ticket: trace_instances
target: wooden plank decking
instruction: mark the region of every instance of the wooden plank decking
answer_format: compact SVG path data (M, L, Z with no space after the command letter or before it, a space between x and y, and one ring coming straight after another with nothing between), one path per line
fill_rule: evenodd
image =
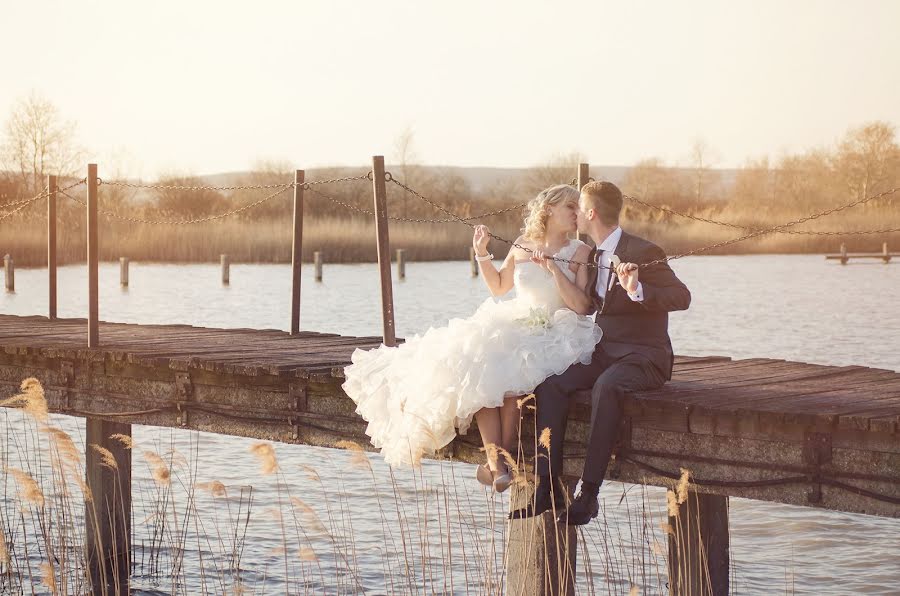
M682 467L690 469L702 492L738 496L900 518L900 373L857 366L834 367L766 359L731 360L723 357L678 357L673 381L660 390L628 396L620 446L608 476L629 482L669 486ZM87 321L0 315L0 399L13 394L24 377L35 376L43 382L51 411L138 424L172 426L293 443L329 446L344 438L366 444L365 423L354 412L354 404L341 392L342 371L354 349L378 347L381 337L354 337L308 332L293 336L278 330L210 329L181 325L100 324L100 348L87 349ZM587 395L572 412L567 439L566 472L579 473L588 414ZM444 451L462 461L481 461L477 431L469 431ZM523 424L523 445L534 445L530 412Z

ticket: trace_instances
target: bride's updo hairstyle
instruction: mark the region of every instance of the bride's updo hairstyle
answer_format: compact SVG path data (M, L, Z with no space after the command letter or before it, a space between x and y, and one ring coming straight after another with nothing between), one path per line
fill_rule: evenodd
M542 191L528 203L527 208L528 212L525 219L524 226L521 231L524 238L529 240L536 241L542 240L546 233L546 226L551 206L570 201L577 204L580 194L572 185L560 184L548 188Z

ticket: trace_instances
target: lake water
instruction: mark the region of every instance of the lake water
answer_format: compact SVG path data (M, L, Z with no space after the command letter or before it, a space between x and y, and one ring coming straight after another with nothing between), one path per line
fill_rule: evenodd
M275 445L281 474L265 476L248 450L256 441L166 429L135 427L136 443L159 453L175 449L190 462L175 474L172 488L216 480L228 487L227 500L200 494L193 505L204 524L161 531L151 512L141 512L142 504L152 503L158 489L140 458L135 457L136 587L143 593L230 591L237 584L222 555L242 545L240 583L247 593L408 593L496 593L501 574L506 497L491 499L474 480L472 465L426 462L420 475L401 470L393 476L376 455L369 458L375 478L347 452L298 446ZM779 358L833 365L857 364L900 371L900 265L875 263L841 266L817 256L766 256L690 257L672 265L694 293L691 309L671 317L670 331L677 354ZM731 498L732 584L734 594L900 594L900 521ZM232 265L230 286L222 287L218 265L131 264L129 290L118 287L118 263L100 265L100 318L107 321L287 329L289 323L290 271L287 265ZM608 482L602 492L605 518L585 528L579 553L579 593L628 593L632 585L649 594L665 592L664 541L658 525L664 519L665 498L663 490ZM359 336L381 334L379 281L375 265L325 265L324 282L314 282L311 267L304 267L301 328ZM393 282L398 336L409 335L473 311L488 294L480 279L472 279L466 262L407 263L407 280ZM46 314L46 270L18 270L16 294L0 294L0 312L7 314ZM84 265L59 269L59 317L86 317L87 283ZM290 495L306 500L329 532L285 538ZM37 440L19 413L1 412L12 435L1 445L10 466ZM174 585L165 569L182 552L185 570ZM253 514L244 527L237 517L251 485ZM53 417L61 427L77 436L83 434L80 419ZM316 553L300 557L294 552L306 545ZM173 497L176 509L187 503Z

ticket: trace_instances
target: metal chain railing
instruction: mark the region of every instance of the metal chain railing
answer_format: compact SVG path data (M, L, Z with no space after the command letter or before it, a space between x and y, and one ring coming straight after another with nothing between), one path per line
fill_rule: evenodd
M261 190L296 186L293 182L286 184L265 184L228 186L196 185L150 184L119 181L105 181L98 177L98 185L114 186L138 189L169 190L196 191L212 190L217 191L250 190ZM303 187L332 183L367 179L371 181L371 172L362 175L342 177L315 181L305 182Z
M0 221L5 219L24 209L30 205L41 199L49 197L51 194L49 187L44 187L44 190L38 195L32 198L9 203L6 205L17 204L21 206L0 216ZM65 190L69 190L86 182L86 179L82 179L63 188L57 190L57 192L65 194Z
M755 238L760 236L778 232L784 229L840 212L844 210L882 198L900 191L900 187L896 187L880 193L852 201L848 203L782 224L768 228L755 231L749 234L682 253L655 260L639 266L648 267L665 262L711 251L720 248Z
M224 213L205 217L177 220L162 219L156 220L122 215L111 211L99 211L104 216L128 222L155 225L183 225L207 222L222 219L237 214L255 207L268 201L280 195L295 185L292 183L280 186L279 190L266 196L254 202L231 210ZM85 207L87 202L74 197L65 192L61 191L63 195Z
M664 212L669 214L704 223L750 232L759 231L760 228L754 228L685 213L663 206L650 203L629 195L623 195L624 199L634 202L648 208ZM781 230L772 233L795 235L820 236L847 236L883 234L900 232L900 228L886 228L882 229L847 231L818 231L796 230ZM884 194L892 194L899 189L895 187ZM874 199L865 199L866 202Z
M341 200L311 188L305 190L307 190L320 197L351 211L365 215L370 217L374 217L375 213L370 210L349 204ZM523 203L504 208L467 217L459 217L464 221L472 221L494 216L508 212L525 208L528 203ZM438 219L416 218L397 216L388 216L389 220L393 221L417 223L434 224L453 223L458 221L458 219Z

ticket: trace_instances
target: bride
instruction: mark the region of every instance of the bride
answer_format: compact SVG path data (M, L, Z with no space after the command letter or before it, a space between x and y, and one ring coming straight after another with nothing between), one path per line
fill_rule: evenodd
M577 264L554 261L549 256L585 262L591 250L586 244L568 237L576 232L579 192L570 185L557 185L540 192L529 204L522 234L509 252L498 271L487 249L491 234L485 225L476 226L473 241L482 276L493 298L488 298L471 317L451 319L446 326L431 328L396 347L381 346L373 350L354 350L342 389L357 403L357 411L368 423L366 431L390 465L418 464L423 456L432 454L452 441L458 431L465 434L474 415L487 455L487 463L478 467L477 480L501 492L509 486L512 478L496 447L515 452L519 414L517 398L532 392L546 377L563 372L575 362L589 363L596 344L600 341L601 331L587 315L590 307L586 299L587 269ZM495 300L515 288L514 299Z

